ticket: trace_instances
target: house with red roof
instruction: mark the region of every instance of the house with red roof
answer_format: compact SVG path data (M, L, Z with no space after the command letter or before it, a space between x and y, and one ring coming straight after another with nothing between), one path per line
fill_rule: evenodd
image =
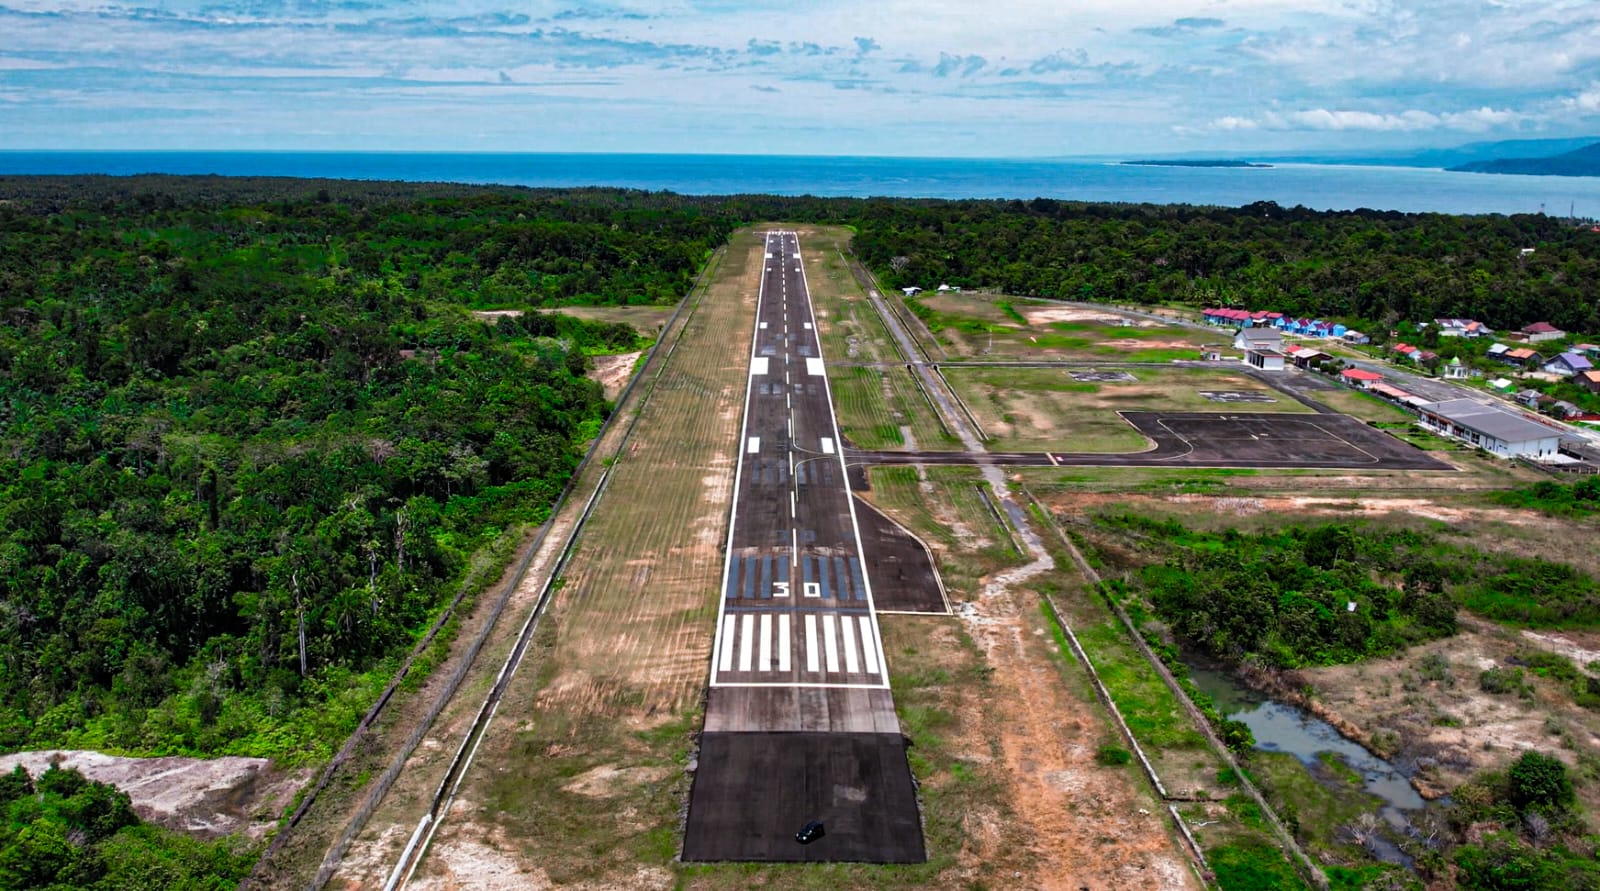
M1565 332L1546 322L1541 321L1530 324L1521 329L1526 338L1526 342L1535 343L1562 338L1566 336Z
M1346 384L1358 389L1367 390L1382 380L1382 375L1377 373L1357 368L1350 368L1341 372L1340 377Z

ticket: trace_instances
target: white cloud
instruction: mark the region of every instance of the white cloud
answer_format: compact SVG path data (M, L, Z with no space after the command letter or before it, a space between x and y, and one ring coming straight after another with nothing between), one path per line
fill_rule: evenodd
M1262 129L1281 131L1330 131L1413 132L1437 130L1480 131L1521 121L1526 115L1511 110L1483 107L1461 111L1439 112L1411 109L1394 112L1377 112L1361 110L1316 108L1292 111L1266 111L1258 117L1223 116L1212 121L1208 128L1215 131L1229 131Z

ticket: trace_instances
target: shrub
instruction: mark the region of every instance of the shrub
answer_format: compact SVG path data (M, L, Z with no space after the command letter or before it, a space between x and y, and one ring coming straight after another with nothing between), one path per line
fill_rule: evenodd
M1531 695L1531 688L1525 683L1522 670L1518 668L1510 668L1492 667L1481 672L1479 676L1480 689L1491 694L1506 694Z
M1113 744L1104 744L1099 747L1096 756L1097 763L1106 766L1121 766L1130 763L1132 759L1132 752Z
M1509 773L1509 798L1521 811L1533 807L1546 807L1565 808L1574 801L1574 789L1565 765L1560 760L1536 751L1527 751L1511 767Z

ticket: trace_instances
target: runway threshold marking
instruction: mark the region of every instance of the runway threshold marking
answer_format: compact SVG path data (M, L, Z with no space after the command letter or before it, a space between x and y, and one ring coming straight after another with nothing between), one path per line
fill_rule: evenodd
M820 670L819 665L819 657L817 641L816 615L808 612L805 616L806 655L807 670L812 673L816 673Z

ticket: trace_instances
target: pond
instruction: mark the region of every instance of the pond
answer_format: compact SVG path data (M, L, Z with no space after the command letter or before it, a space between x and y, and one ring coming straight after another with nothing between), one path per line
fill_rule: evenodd
M1309 769L1311 775L1327 786L1334 782L1325 768L1330 757L1340 760L1361 778L1364 791L1383 802L1378 815L1399 833L1405 833L1409 825L1408 816L1424 809L1425 802L1400 769L1356 743L1343 737L1332 725L1314 715L1251 690L1226 671L1200 663L1191 663L1190 675L1196 686L1212 698L1220 715L1246 724L1253 733L1258 750L1291 754ZM1382 861L1410 865L1410 859L1387 839L1376 839L1369 848Z

